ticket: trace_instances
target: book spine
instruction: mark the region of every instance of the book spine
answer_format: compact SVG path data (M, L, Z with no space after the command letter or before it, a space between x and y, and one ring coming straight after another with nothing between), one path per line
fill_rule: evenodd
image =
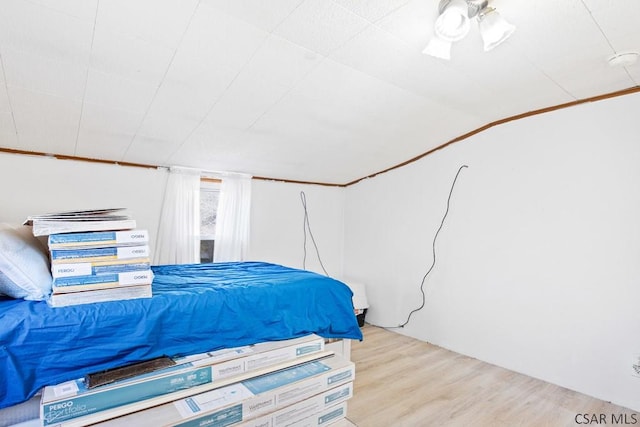
M143 246L128 246L82 249L54 249L50 251L51 255L51 263L91 262L111 261L138 258L150 258L149 246L145 245Z
M52 276L55 279L64 277L83 276L106 274L112 274L145 270L150 270L150 264L149 259L141 260L134 259L130 260L113 262L107 264L103 263L76 263L52 264L51 268Z
M53 279L52 287L54 293L58 293L75 292L96 289L104 289L113 287L152 284L153 274L151 270L141 270L112 274L58 277Z
M138 229L133 230L117 231L101 231L81 233L67 233L53 234L49 235L48 242L50 249L56 249L68 247L97 246L98 245L107 246L130 245L141 245L149 242L148 230Z

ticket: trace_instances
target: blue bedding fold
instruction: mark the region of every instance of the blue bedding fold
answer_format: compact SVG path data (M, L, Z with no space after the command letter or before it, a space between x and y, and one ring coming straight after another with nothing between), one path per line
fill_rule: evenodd
M287 339L314 333L327 338L363 339L353 311L351 290L341 282L315 273L262 262L228 263L156 266L151 268L155 274L152 298L52 308L42 301L0 299L0 409L29 399L43 386L56 384L94 372L165 355L172 356L190 354L266 341Z

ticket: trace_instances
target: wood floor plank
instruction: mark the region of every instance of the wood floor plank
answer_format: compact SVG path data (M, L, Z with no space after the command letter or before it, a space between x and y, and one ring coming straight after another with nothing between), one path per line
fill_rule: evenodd
M634 411L480 361L391 331L365 324L363 328L364 341L352 343L351 356L356 365L356 375L353 398L349 400L348 419L359 427L411 427L448 426L505 427L578 426L587 424L583 418L576 419L577 414L604 414L608 425L614 424L612 416L626 415L628 421L638 420L634 424L640 425L640 415Z

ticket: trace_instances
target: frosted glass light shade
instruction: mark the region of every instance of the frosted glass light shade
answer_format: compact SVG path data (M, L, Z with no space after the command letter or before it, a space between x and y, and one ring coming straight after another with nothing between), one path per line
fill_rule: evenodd
M444 41L453 42L460 40L466 36L470 28L470 21L468 17L468 6L465 0L451 0L444 8L438 17L435 24L435 32L438 37Z
M498 13L494 8L489 8L479 16L479 28L484 44L484 50L488 51L494 48L503 42L512 35L516 28L515 26L509 23L503 18Z

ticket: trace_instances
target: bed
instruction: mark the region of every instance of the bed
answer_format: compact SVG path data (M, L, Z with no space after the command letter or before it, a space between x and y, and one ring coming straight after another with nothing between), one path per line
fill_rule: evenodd
M52 308L44 301L31 301L0 297L0 409L29 400L43 387L78 378L90 373L162 356L186 355L218 349L293 338L313 333L328 338L362 340L362 335L353 310L351 289L342 282L311 272L263 262L225 263L153 266L153 296L149 298Z

